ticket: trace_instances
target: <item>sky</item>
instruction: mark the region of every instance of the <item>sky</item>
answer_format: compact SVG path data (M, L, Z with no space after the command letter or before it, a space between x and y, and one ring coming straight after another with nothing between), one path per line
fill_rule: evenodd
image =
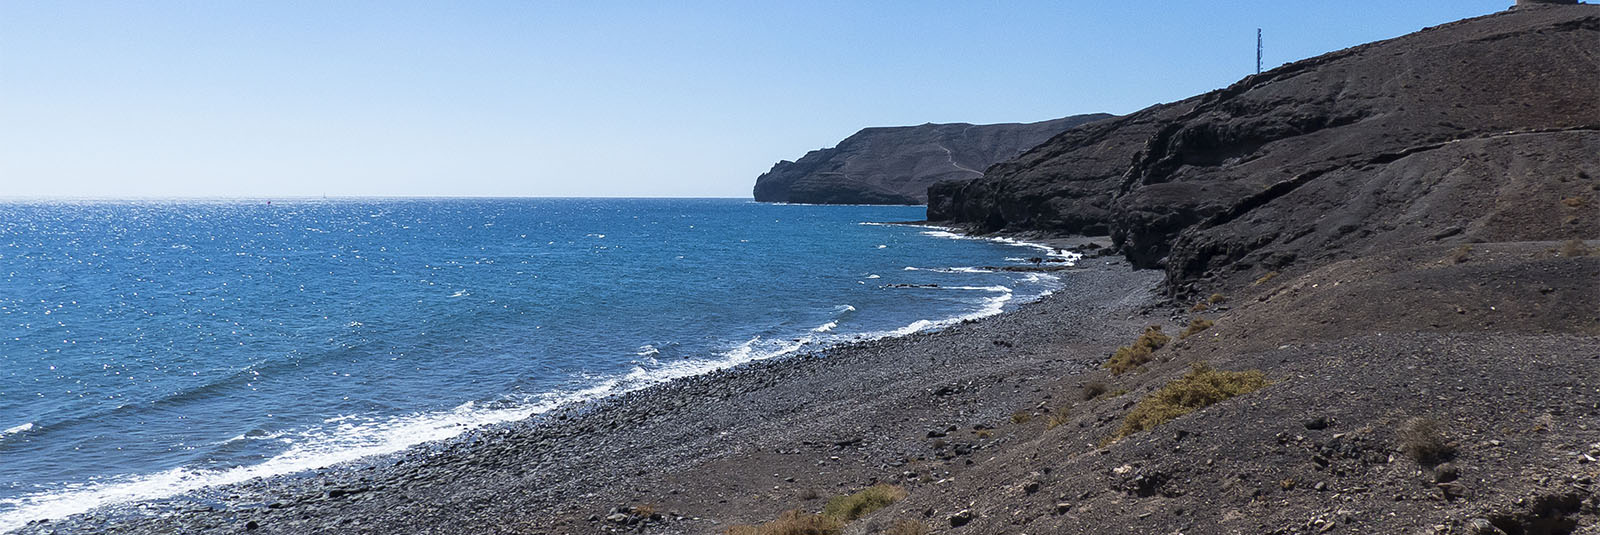
M1254 72L1256 27L1264 30L1266 68L1443 23L1504 10L1512 0L1177 1L633 2L579 1L70 1L0 0L0 197L126 198L380 196L462 196L749 197L754 179L776 162L834 144L862 127L951 122L1028 122L1084 113L1126 113L1220 88Z

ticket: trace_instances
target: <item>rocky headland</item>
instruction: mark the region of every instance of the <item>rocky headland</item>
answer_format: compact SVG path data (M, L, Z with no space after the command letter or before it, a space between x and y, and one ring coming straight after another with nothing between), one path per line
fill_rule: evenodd
M27 527L25 533L476 533L991 534L1016 533L1552 535L1600 533L1600 180L1600 5L1532 5L1285 65L1213 93L1072 129L972 180L943 182L932 189L928 216L972 231L1016 233L1087 253L1056 294L1015 311L935 332L854 344L696 377L363 463L213 489L161 503L126 506Z
M754 197L756 201L819 204L925 204L929 185L941 180L978 177L989 165L1007 160L1063 131L1079 125L1112 117L1106 114L1088 114L1038 122L977 125L963 123L865 128L840 142L835 147L811 151L796 161L780 161L758 178L754 187Z
M1172 288L1227 283L1232 275L1242 276L1407 245L1564 239L1600 235L1593 197L1596 140L1600 138L1600 42L1594 6L1530 6L1496 15L1438 26L1393 40L1364 45L1285 65L1213 92L1068 131L975 179L939 182L930 192L929 219L957 224L978 232L1029 230L1111 236L1116 248L1140 268L1166 268Z

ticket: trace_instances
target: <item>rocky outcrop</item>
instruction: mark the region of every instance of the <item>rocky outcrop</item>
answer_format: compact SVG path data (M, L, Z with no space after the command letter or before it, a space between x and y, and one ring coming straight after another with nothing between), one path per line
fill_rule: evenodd
M797 161L782 161L757 179L753 194L756 201L831 204L922 204L927 202L927 188L939 180L980 177L984 169L996 162L1009 159L1059 133L1083 124L1112 117L1105 114L1090 114L1026 124L1018 123L979 125L961 123L863 129L832 148L811 151Z
M1600 6L1576 5L1516 10L1435 27L1403 37L1339 51L1248 77L1228 88L1064 133L1008 162L994 166L983 178L934 185L928 219L961 223L977 231L1036 230L1110 235L1123 254L1142 267L1166 267L1174 291L1208 278L1281 269L1306 259L1350 257L1372 249L1442 242L1548 240L1600 236L1600 104Z

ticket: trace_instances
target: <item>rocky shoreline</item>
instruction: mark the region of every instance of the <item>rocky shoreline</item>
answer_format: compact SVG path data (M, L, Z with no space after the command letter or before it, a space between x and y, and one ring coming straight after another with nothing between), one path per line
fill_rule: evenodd
M1061 345L1110 345L1137 320L1126 319L1148 311L1159 273L1133 270L1120 260L1099 259L1062 276L1064 287L1052 295L1003 314L930 332L844 345L684 379L590 403L571 406L526 421L476 430L446 441L344 465L213 488L152 503L123 504L68 518L30 524L19 533L329 533L586 532L602 528L639 527L640 518L615 516L612 505L641 504L658 484L735 455L755 453L820 459L829 483L809 482L807 488L826 493L833 486L850 487L879 477L911 458L904 445L885 440L880 426L896 426L899 415L886 413L880 421L798 420L793 416L826 405L881 395L887 385L916 390L912 396L946 396L957 390L994 388L1021 369L1051 377L1093 367L1095 363L1038 351ZM655 514L655 528L686 533L716 531L719 524L747 518L723 516L691 506ZM979 413L962 416L961 426L1005 417ZM677 495L701 494L685 486ZM963 365L982 361L981 370Z
M1290 64L1205 95L1069 131L976 179L933 186L928 217L966 230L1108 235L1114 241L1055 241L1054 247L1100 245L1079 269L1061 271L1062 290L1008 313L909 336L856 343L698 376L362 463L205 491L159 504L134 505L27 527L22 533L723 533L730 526L816 513L829 501L882 483L887 504L825 533L1117 533L1582 535L1600 533L1600 246L1599 99L1600 10L1591 5L1522 7Z

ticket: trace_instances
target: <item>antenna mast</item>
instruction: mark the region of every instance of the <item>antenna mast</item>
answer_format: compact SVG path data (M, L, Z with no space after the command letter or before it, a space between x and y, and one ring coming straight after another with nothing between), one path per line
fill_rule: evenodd
M1258 28L1257 34L1256 67L1256 74L1260 74L1262 71L1262 53L1263 49L1262 40L1262 29Z

